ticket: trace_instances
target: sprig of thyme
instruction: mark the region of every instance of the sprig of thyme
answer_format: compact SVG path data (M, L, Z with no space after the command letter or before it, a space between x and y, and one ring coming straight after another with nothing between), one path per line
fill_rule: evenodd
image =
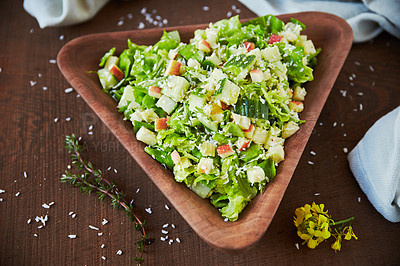
M140 254L140 255L133 258L135 262L140 263L144 261L143 254L147 245L151 244L153 240L148 238L144 227L145 221L142 222L137 216L134 211L134 207L132 203L128 203L125 199L125 194L116 187L116 185L105 178L101 170L94 168L91 162L85 161L81 155L82 147L79 143L79 141L73 133L71 136L66 136L65 142L66 146L65 147L70 155L72 162L80 173L78 175L65 171L61 178L61 182L70 183L71 186L79 187L80 191L85 194L87 193L96 192L100 200L103 201L107 197L111 199L111 204L117 208L122 208L130 220L134 222L135 230L140 231L142 235L141 239L136 242L137 250Z

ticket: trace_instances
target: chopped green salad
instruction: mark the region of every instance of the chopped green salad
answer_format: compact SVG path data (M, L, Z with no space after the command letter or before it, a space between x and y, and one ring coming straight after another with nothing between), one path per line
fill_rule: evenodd
M160 40L152 46L138 45L128 40L128 47L119 56L115 56L115 47L106 53L101 60L98 74L103 90L118 102L118 111L124 114L124 118L131 121L137 139L147 144L145 151L164 166L172 171L177 182L181 182L202 198L208 198L226 220L235 221L248 203L275 177L277 164L285 159L284 146L285 140L299 130L299 125L304 122L299 118L306 92L303 84L313 79L313 67L316 63L316 56L319 52L301 31L306 27L295 18L286 24L270 14L244 23L240 22L238 16L212 23L205 30L197 29L189 43L182 43L178 31L164 32Z

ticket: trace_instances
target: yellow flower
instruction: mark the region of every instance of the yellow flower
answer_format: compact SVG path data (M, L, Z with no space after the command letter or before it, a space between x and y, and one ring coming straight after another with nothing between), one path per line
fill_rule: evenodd
M335 254L338 250L339 252L341 248L341 234L338 234L336 240L331 246L331 248L335 250Z
M343 235L345 233L345 237L343 238L346 240L350 240L353 236L357 241L358 237L354 234L352 227L353 226L347 226L349 227L345 227L343 231ZM347 230L346 234L345 232Z
M323 210L325 206L323 205L325 204L321 204L319 205L314 202L312 204L311 210L316 213L321 214L323 214L327 215L328 211L325 211Z

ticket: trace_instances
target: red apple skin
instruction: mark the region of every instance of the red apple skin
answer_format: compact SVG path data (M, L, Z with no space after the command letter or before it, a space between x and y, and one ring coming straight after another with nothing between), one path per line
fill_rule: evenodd
M250 141L246 141L246 143L245 141L239 149L241 151L245 150L249 147Z
M255 44L251 42L245 42L243 43L245 47L248 51L249 52L254 49L255 49Z
M165 129L169 128L168 127L167 120L169 118L165 117L167 118L156 118L155 123L155 131L159 131Z
M273 34L270 36L269 42L267 43L271 44L279 42L282 40L282 36L277 35Z
M181 63L175 60L171 60L168 65L167 68L166 74L169 75L174 75L178 76L180 72Z
M249 128L246 130L241 130L244 132L251 132L252 131L254 127L252 123Z
M109 70L112 75L120 81L121 80L125 77L125 76L121 69L119 69L116 65L112 65L114 66L111 66L110 70Z
M211 52L211 47L210 45L206 40L202 39L201 38L199 46L199 50L203 51L207 53Z
M232 154L233 154L234 151L233 150L229 144L227 144L217 147L217 151L218 155L222 157L226 157L228 155L226 154L230 154L228 156Z
M162 89L156 86L151 86L149 89L149 95L156 98L160 98L162 95L161 90Z

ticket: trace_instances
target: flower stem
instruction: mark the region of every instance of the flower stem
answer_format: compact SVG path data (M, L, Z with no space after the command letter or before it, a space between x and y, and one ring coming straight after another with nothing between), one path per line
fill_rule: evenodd
M334 221L329 224L329 226L336 226L345 224L350 223L354 220L354 217L350 217L350 218L336 222Z

